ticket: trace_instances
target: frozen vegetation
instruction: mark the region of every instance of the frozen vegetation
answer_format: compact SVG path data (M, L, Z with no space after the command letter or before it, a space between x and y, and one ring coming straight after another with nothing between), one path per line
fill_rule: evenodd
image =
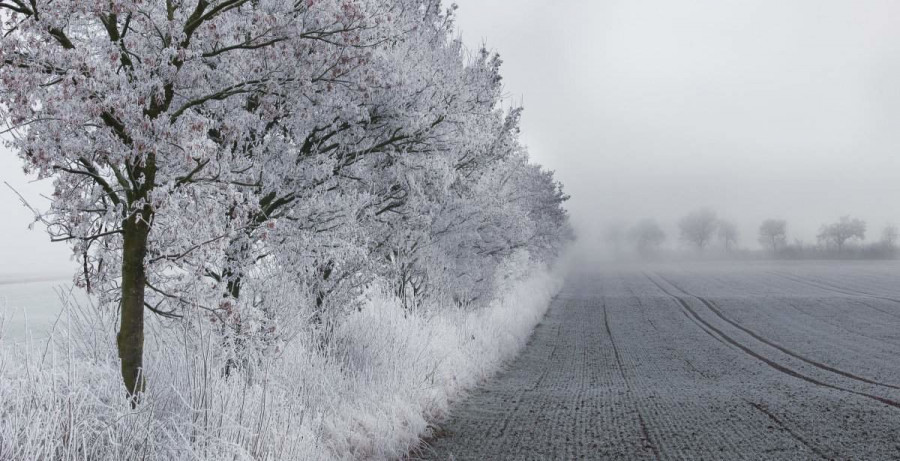
M461 308L405 310L395 298L376 297L338 324L332 340L326 347L302 332L273 352L245 364L241 376L224 377L222 370L225 365L217 335L205 328L202 318L173 324L151 316L147 341L149 391L134 410L124 397L115 345L115 313L88 305L68 305L51 340L0 346L0 460L64 459L81 460L161 459L379 459L400 457L419 445L420 437L430 434L429 426L445 419L449 405L487 377L518 351L542 317L560 281L545 270L536 268L523 279L506 286L502 296L485 308L474 310Z

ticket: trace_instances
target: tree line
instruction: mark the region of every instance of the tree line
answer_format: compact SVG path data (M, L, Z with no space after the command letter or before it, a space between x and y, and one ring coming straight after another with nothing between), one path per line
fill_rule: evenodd
M799 240L788 241L788 222L783 219L766 219L759 225L756 240L766 253L776 257L799 258L824 258L828 257L849 258L891 258L896 256L900 230L896 225L890 224L884 227L877 241L866 243L867 223L861 219L844 216L834 222L821 225L815 245L808 245ZM707 250L717 242L725 253L735 252L738 248L740 236L737 225L732 221L720 218L715 211L706 208L693 211L683 216L677 223L680 241L699 252ZM630 226L615 224L607 227L603 235L605 242L617 252L621 252L627 245L640 256L650 257L658 254L667 238L666 233L655 219L644 219Z
M552 173L531 162L519 139L520 108L503 108L499 57L484 50L470 54L455 35L452 11L436 0L330 1L233 0L99 1L6 0L0 3L3 39L0 44L0 115L8 126L6 141L34 177L54 179L50 207L34 211L54 240L68 242L81 267L75 282L98 296L102 305L119 311L118 344L123 382L129 395L136 396L148 385L142 374L145 312L177 321L188 313L200 313L214 326L237 363L256 341L269 344L283 339L285 318L302 316L309 327L326 337L332 317L360 306L364 294L375 288L389 292L411 309L426 303L476 307L489 303L504 280L527 263L551 261L572 236L563 203L567 198Z

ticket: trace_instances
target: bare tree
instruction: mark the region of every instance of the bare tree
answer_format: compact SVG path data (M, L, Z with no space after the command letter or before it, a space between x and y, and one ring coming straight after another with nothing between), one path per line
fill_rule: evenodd
M759 229L759 235L758 240L761 245L770 249L773 253L777 253L779 246L784 246L786 242L786 235L787 223L785 220L777 219L766 219L761 225Z
M866 231L866 223L859 219L843 216L836 222L829 225L823 225L818 236L819 240L828 243L834 244L837 248L838 252L842 252L844 246L847 241L853 239L864 240Z
M709 244L716 229L717 223L717 216L715 212L709 209L704 208L690 213L679 220L679 226L682 240L688 242L697 247L698 250L702 250Z
M738 243L739 234L737 227L733 222L726 220L719 220L717 227L718 227L718 237L722 242L727 253Z
M883 245L889 248L894 248L896 245L899 238L900 240L900 230L897 226L893 224L889 224L883 229L882 234L881 241Z
M634 244L639 254L643 256L649 256L656 252L664 241L666 237L664 232L655 220L651 219L644 219L632 227L629 231L629 238Z

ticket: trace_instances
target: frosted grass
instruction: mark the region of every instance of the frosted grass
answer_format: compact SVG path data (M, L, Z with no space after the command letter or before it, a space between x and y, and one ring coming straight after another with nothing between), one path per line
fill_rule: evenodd
M230 459L235 460L330 459L384 459L401 457L417 447L432 423L443 421L452 403L494 372L523 346L561 282L545 270L533 270L530 275L506 288L504 296L480 310L434 308L409 311L390 299L379 297L341 321L328 348L320 348L311 336L301 334L227 379L221 372L224 364L217 337L203 319L189 319L175 325L150 317L145 353L150 389L137 409L130 408L120 379L114 341L116 315L68 296L59 324L50 340L2 341L0 355L0 460Z

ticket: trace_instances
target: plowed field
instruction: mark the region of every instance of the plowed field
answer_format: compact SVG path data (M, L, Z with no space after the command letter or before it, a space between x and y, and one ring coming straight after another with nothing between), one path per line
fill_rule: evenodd
M422 455L432 459L900 459L900 265L895 262L826 262L818 263L704 263L574 271L522 353L503 372L456 406L452 419L442 426Z

